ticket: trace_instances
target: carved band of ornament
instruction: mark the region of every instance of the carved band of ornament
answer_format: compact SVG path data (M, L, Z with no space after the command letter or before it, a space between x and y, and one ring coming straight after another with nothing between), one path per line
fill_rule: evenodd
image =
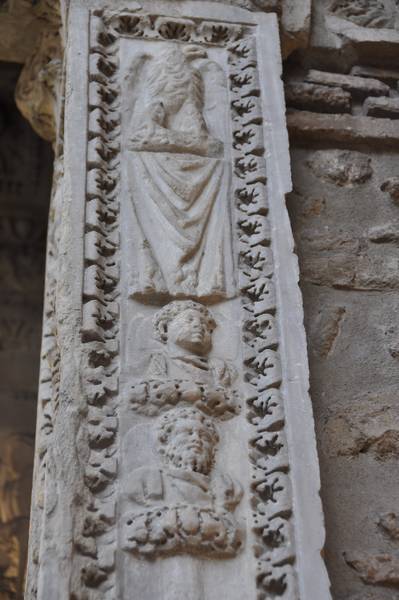
M117 423L116 405L119 365L118 329L119 236L118 221L120 106L120 92L118 84L118 46L120 36L146 39L169 40L227 47L228 56L231 108L234 187L239 245L239 281L242 297L243 337L248 419L253 427L250 443L250 459L253 465L251 499L256 544L258 598L278 597L292 599L296 597L292 518L292 499L281 387L281 373L275 312L274 269L266 193L266 164L264 156L263 126L254 31L253 27L194 19L178 19L154 15L120 13L116 15L95 11L91 19L89 106L89 127L86 217L84 296L82 338L86 351L85 384L88 406L87 434L90 456L86 472L86 482L90 497L85 520L75 542L80 554L86 557L82 571L84 585L109 598L114 596L115 507L116 445Z
M266 164L264 156L263 125L258 78L255 39L251 37L230 46L230 85L233 134L234 192L237 210L237 225L239 241L239 281L242 299L244 357L248 418L254 429L250 442L250 458L253 465L252 480L252 500L254 527L258 542L256 546L258 591L260 599L272 597L296 598L296 579L293 564L295 560L292 520L292 501L287 444L284 428L283 398L279 390L282 378L278 344L278 333L275 318L277 308L274 284L274 267L266 191Z
M222 511L217 511L207 508L180 505L176 507L158 507L153 511L146 510L142 514L135 512L122 516L122 530L123 548L133 554L148 558L182 552L187 553L192 552L198 556L202 554L208 559L213 557L222 558L232 557L236 555L242 544L242 534L230 512L226 510ZM168 524L163 538L159 539L159 524L161 520ZM193 519L193 510L196 518L196 531L187 528L187 523Z
M237 391L227 389L223 386L217 386L176 379L166 381L156 379L137 382L130 387L127 394L127 399L131 406L136 412L150 416L159 415L163 410L168 410L182 402L188 403L207 415L227 419L237 414L239 410L239 395Z
M118 392L119 358L118 328L119 238L119 179L120 91L118 85L118 40L107 40L105 27L101 19L93 17L91 21L90 75L89 88L87 172L85 231L85 267L83 293L82 338L85 354L84 374L86 398L88 406L86 434L90 453L85 472L85 481L88 491L87 511L80 530L75 533L75 544L78 550L85 558L80 565L80 584L87 588L99 588L108 597L112 597L114 584L113 576L116 544L115 511L116 498L113 484L117 472L116 449L116 437L118 426L116 412L116 396ZM77 598L81 594L76 590Z
M30 522L30 533L29 555L27 570L27 587L25 593L25 598L36 598L37 591L38 572L40 568L41 540L40 533L45 526L46 515L55 507L56 500L52 491L54 432L60 402L61 352L59 344L57 316L56 311L56 293L59 270L59 243L61 220L61 212L59 204L62 197L62 182L63 172L62 157L58 156L55 161L54 166L53 184L50 205L50 217L48 227L47 244L45 294L44 303L44 315L39 382L36 451L36 462L34 472L34 479L35 483Z
M127 13L105 15L104 19L110 29L102 36L104 45L109 44L119 36L124 36L154 40L177 41L219 46L224 46L231 42L241 39L244 34L251 29L243 25L237 24L214 22L208 20L175 18L149 14L141 15Z

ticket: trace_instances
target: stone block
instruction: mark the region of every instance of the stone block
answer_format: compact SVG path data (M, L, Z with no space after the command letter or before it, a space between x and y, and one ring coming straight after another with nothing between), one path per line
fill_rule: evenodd
M357 571L363 581L368 584L377 585L388 585L399 589L399 557L389 554L382 554L374 555L361 552L348 552L343 555L347 564Z
M376 79L382 81L387 84L395 86L399 80L399 70L381 68L377 67L364 66L360 65L356 65L350 70L350 75L362 77L367 78L371 78Z
M369 238L371 242L378 244L382 244L391 243L399 245L399 227L393 223L389 223L381 226L375 226L369 229Z
M286 101L289 106L302 110L309 110L317 112L336 113L348 113L351 109L351 95L339 87L332 87L300 82L295 82L286 84L285 89Z
M383 191L389 193L390 196L394 203L399 205L399 177L391 177L382 184L380 188L382 192Z
M379 29L388 28L394 28L395 22L394 7L388 7L382 0L332 0L328 7L331 14L341 19L349 21L358 26L363 27Z
M381 516L378 522L379 528L393 540L399 541L399 515L393 512L391 512Z
M380 119L362 116L355 116L344 114L318 114L314 112L289 110L287 116L287 122L291 140L301 144L311 141L319 141L323 139L328 139L330 143L372 144L374 148L378 147L388 149L399 148L399 123L390 119Z
M345 307L341 306L335 306L333 307L326 307L324 311L316 318L314 325L314 330L313 347L318 355L323 358L327 358L334 350L337 339L340 335L344 319L345 319Z
M339 412L328 418L324 427L323 434L325 441L325 448L329 456L359 456L368 453L378 460L383 461L390 459L396 459L399 455L399 420L394 400L388 401L381 398L370 398L368 402L360 401L356 402L350 407ZM374 406L378 399L378 407Z
M369 179L372 175L371 161L370 157L360 152L335 149L333 150L324 150L316 151L307 162L308 165L315 174L318 177L324 181L332 182L339 186L352 186L355 184L363 183Z
M378 98L370 97L365 100L363 107L363 111L365 115L380 118L399 119L399 98L384 98L386 97Z
M10 61L18 63L23 63L29 59L33 53L38 39L45 24L42 19L37 18L33 3L26 3L22 0L15 0L7 6L8 10L3 12L0 5L0 61Z
M355 96L361 97L372 96L388 96L390 91L390 87L384 83L376 79L370 78L365 78L352 75L348 75L337 73L333 73L316 70L310 70L305 77L305 81L316 84L335 87L339 87L350 92Z
M356 8L352 7L355 3L350 0L345 3L348 10L347 18L343 18L341 11L330 11L332 2L326 1L313 2L311 42L312 47L323 52L328 61L328 69L333 65L339 70L343 67L348 70L353 66L355 57L357 64L390 65L396 70L395 63L399 46L399 33L396 27L375 27L376 22L372 17L366 27L364 23L369 19L360 24L362 18L361 11L356 15ZM364 0L365 9L367 14L368 0ZM391 20L389 14L387 21Z
M302 0L299 2L296 0L284 0L282 3L282 13L281 17L282 33L282 51L283 59L293 52L296 48L303 48L307 46L309 39L311 24L311 20L312 4L311 0Z

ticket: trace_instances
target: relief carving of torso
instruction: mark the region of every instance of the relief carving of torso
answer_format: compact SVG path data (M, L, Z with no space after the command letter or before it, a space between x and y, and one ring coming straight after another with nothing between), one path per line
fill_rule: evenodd
M241 485L225 471L214 467L219 434L215 418L224 420L232 417L238 413L238 393L234 386L237 374L233 365L222 359L208 357L212 347L212 336L217 324L207 306L191 300L182 300L169 303L155 313L152 321L155 339L164 344L164 350L151 353L146 378L129 383L126 401L134 412L157 418L156 425L158 453L163 459L162 464L138 466L124 476L123 491L125 502L129 507L122 520L122 543L125 550L149 558L180 553L196 554L224 558L235 556L242 546L243 534L233 512L243 496ZM137 434L134 427L125 437L126 455L133 455L132 442Z
M165 467L161 468L153 467L141 467L132 472L123 492L136 508L124 515L122 526L124 549L133 553L148 556L172 554L180 552L211 555L222 557L234 556L242 545L242 533L232 513L242 497L241 485L228 475L216 472L211 475L215 451L220 437L212 420L193 408L179 407L169 411L161 417L158 429L159 452L164 456Z

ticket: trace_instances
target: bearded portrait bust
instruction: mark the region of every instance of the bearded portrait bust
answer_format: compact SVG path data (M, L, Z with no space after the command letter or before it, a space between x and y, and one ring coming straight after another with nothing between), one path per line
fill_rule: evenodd
M122 518L122 529L125 549L133 553L150 557L174 554L180 552L228 557L236 555L242 544L242 534L233 514L242 497L242 486L226 473L221 473L213 468L216 449L219 439L218 431L213 421L198 410L191 407L179 407L166 412L160 417L157 429L159 446L158 450L163 459L162 467L140 467L130 474L124 486L124 493L133 509Z

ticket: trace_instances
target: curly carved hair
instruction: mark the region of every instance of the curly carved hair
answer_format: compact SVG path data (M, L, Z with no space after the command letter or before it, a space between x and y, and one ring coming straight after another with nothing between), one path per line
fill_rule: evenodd
M193 418L198 421L199 421L202 426L207 429L215 445L219 442L219 435L216 427L213 422L213 420L209 418L197 409L189 407L177 407L179 408L172 409L166 412L161 418L158 427L158 439L163 444L167 444L171 436L173 436L174 428L177 422L181 419Z
M197 310L206 318L208 328L212 331L216 328L216 322L207 307L201 304L191 300L177 300L166 305L155 314L153 319L154 337L159 341L166 344L168 337L168 324L181 313L187 310Z

